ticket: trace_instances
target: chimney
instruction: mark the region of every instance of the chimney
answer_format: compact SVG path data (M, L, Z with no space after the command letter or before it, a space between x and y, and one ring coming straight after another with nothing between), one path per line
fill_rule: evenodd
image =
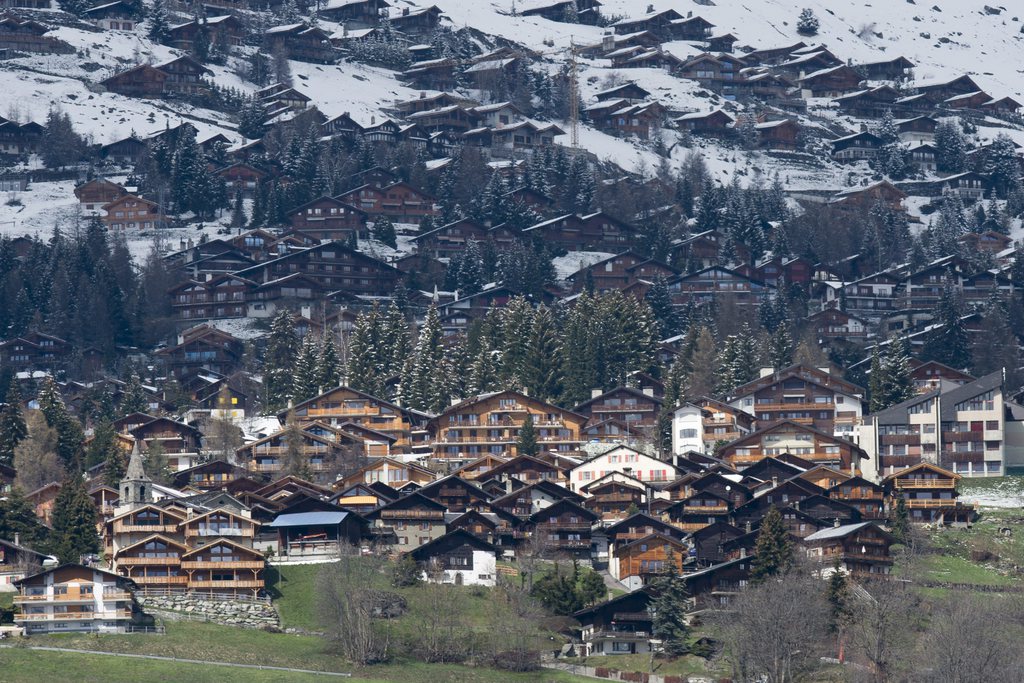
M799 511L800 509L800 501L796 499L793 503L793 507L794 509Z
M746 533L750 533L752 530L752 525L751 521L748 520L744 525Z
M615 40L614 35L610 34L606 34L602 36L602 50L607 52L613 50L615 45Z
M747 551L745 547L741 547L740 550L740 558L746 558L747 555Z
M408 16L409 14L409 9L408 7L404 7L402 11L402 16Z
M15 546L20 546L20 532L15 531L13 541Z
M840 525L840 521L838 517L834 519L834 528L838 528Z
M768 367L763 367L759 369L759 379L772 375L774 371L774 368Z
M831 368L829 367L818 367L817 369L827 374L831 374Z
M778 477L773 475L772 480L772 487L774 488L778 486Z
M375 125L375 116L371 116L371 126L374 125Z
M591 391L591 398L593 399L598 397L602 394L604 393L602 389L598 388L593 388Z

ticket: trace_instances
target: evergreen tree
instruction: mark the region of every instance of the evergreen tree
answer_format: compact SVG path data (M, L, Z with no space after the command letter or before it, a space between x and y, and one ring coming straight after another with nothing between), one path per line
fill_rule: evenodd
M0 407L0 463L9 466L13 466L15 449L22 441L28 437L28 431L22 410L20 393L16 382L10 382L5 401Z
M128 464L128 456L117 442L115 437L113 443L108 447L103 450L104 460L104 480L108 484L116 489L126 473Z
M292 396L293 382L292 378L294 365L299 351L299 342L295 333L292 316L288 311L284 310L273 319L264 357L264 383L267 395L267 408L271 410L279 410L286 407Z
M85 141L76 133L69 115L55 107L48 111L44 132L39 143L39 153L47 168L60 168L80 161L87 150Z
M374 222L372 234L374 239L393 249L397 249L397 236L394 224L388 217L383 215L376 218Z
M649 609L652 615L652 634L662 641L662 650L671 657L684 656L689 650L687 641L689 632L686 616L686 601L688 597L685 580L678 573L675 554L670 551L667 562L667 571L653 582L652 590L654 597L651 601Z
M532 414L527 414L521 427L519 428L516 445L516 451L517 455L526 455L535 456L539 451L539 447Z
M1006 198L1021 188L1021 168L1014 141L1006 133L999 133L988 148L985 160L984 172L988 174L997 194L1001 198Z
M83 555L96 552L100 549L98 536L96 530L96 510L95 503L89 495L80 476L73 475L64 482L55 500L51 521L52 529L48 543L49 553L57 556L61 563L79 563Z
M533 306L523 297L513 297L501 312L501 364L499 372L502 385L510 389L521 390L525 384L530 348L530 335L526 332L532 328L534 313Z
M794 345L793 340L788 331L785 327L780 325L775 331L769 339L766 356L769 364L776 370L781 370L790 366L793 364Z
M522 368L523 383L531 395L545 401L553 401L560 395L562 388L562 369L558 359L561 353L560 341L554 317L550 309L542 305L534 313L529 335L529 342Z
M40 521L31 502L27 500L19 487L15 487L0 500L0 538L12 541L17 537L22 545L38 551L44 549L48 531Z
M147 398L145 390L138 374L133 372L125 386L120 406L120 413L122 417L137 412L145 413L148 409L149 402Z
M950 174L960 173L967 169L967 146L959 120L943 120L936 125L934 140L934 145L936 149L936 167L939 172Z
M890 533L896 538L899 543L905 544L909 543L911 531L909 513L905 499L901 494L896 500L895 505L891 506L888 520Z
M994 295L984 310L980 333L975 336L971 348L973 374L979 377L1001 370L1006 373L1006 382L1008 386L1018 386L1021 363L1020 343L1010 323L1006 304L998 295ZM4 413L0 411L0 421Z
M451 367L445 361L445 350L443 333L437 308L433 305L428 309L423 325L404 374L402 391L405 404L415 409L436 413L441 411L450 403Z
M887 383L884 375L885 371L883 364L879 346L875 345L872 351L869 375L869 409L870 413L875 413L888 407L885 391L885 387Z
M714 392L716 381L715 371L718 364L718 346L709 328L703 326L698 334L694 351L690 365L692 369L687 379L686 396L692 398L704 396L711 396Z
M331 330L326 330L317 361L317 382L321 391L327 391L342 384L342 364L338 353L334 335Z
M813 36L818 33L820 26L820 22L811 8L804 8L799 15L797 23L797 32L805 36Z
M840 559L837 556L827 583L827 600L829 604L829 630L833 633L840 633L848 619L852 616L853 610L852 596L850 591L848 578L840 563Z
M298 403L312 398L320 393L320 384L319 350L311 334L307 334L302 344L293 369L293 380L292 397L294 402Z
M970 366L970 347L966 328L962 318L964 314L961 301L951 283L947 278L936 311L936 322L941 324L929 334L924 346L923 355L926 360L935 360L957 369L964 369Z
M165 42L169 37L170 23L166 6L164 0L154 0L154 1L148 12L148 35L154 42L161 43Z
M379 310L375 305L367 312L359 314L356 319L354 328L349 338L348 363L346 374L346 382L351 388L377 396L382 396L384 389L384 363L382 355L386 350L382 340L382 328Z
M254 140L261 138L264 133L264 123L266 115L262 105L253 97L245 102L239 111L238 131L247 139Z
M793 561L793 544L783 523L782 517L777 508L773 505L769 509L762 520L757 539L754 552L755 556L751 566L751 582L759 583L771 577L781 574L785 574L789 569Z
M396 290L396 294L388 308L381 322L381 330L380 334L382 353L381 363L384 376L388 378L400 375L405 362L411 351L411 344L409 332L409 324L401 304L401 290Z
M41 411L45 417L46 423L56 431L58 436L57 453L67 471L72 472L80 472L82 447L85 438L78 420L68 413L62 397L55 381L52 376L47 376L44 380L38 399Z
M898 404L913 397L916 393L912 375L912 369L910 363L909 344L905 336L901 335L892 339L887 349L885 361L882 375L883 379L882 390L886 404L883 408Z
M658 277L646 293L645 298L659 326L658 338L665 339L674 336L679 332L680 323L668 289L667 282L664 277Z

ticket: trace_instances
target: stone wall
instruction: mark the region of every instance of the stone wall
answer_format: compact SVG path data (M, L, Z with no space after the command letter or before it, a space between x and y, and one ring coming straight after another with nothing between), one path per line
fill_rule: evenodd
M280 627L279 616L274 606L267 602L238 601L213 599L200 596L183 594L167 596L139 596L138 601L144 611L169 620L192 620L207 621L220 624L252 628Z

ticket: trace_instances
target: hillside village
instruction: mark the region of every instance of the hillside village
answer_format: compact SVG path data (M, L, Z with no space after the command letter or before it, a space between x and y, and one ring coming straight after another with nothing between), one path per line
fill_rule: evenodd
M1006 479L1024 465L1024 130L1019 73L971 60L1015 61L1024 39L1020 20L1004 7L890 8L855 28L823 2L754 18L714 3L540 0L482 4L394 0L260 1L0 0L0 192L0 592L14 593L10 632L44 639L55 633L152 634L187 610L219 624L279 628L282 575L312 565L333 588L324 627L349 663L366 666L393 658L373 634L406 609L378 581L394 574L392 588L483 591L508 609L515 636L494 658L411 640L406 653L427 662L469 662L512 671L622 654L674 659L707 654L707 669L738 680L789 680L802 662L769 671L738 645L763 628L721 615L766 613L771 599L822 616L826 607L796 599L827 586L832 612L790 635L815 667L832 658L884 680L888 662L855 644L871 604L890 610L896 586L959 591L961 582L922 580L910 567L987 518L962 488ZM882 21L893 12L893 26L920 25L902 43ZM990 551L979 558L1018 578Z

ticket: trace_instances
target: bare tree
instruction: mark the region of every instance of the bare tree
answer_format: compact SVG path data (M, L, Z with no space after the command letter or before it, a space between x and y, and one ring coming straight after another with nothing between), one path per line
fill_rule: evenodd
M915 623L918 617L920 600L907 583L891 580L865 585L868 596L863 596L855 603L847 630L849 644L853 655L864 659L870 668L869 679L875 683L900 680L904 672L910 668L912 658L908 656L915 644Z
M31 492L53 481L61 481L64 477L64 469L57 453L58 437L56 430L48 425L41 411L33 410L26 413L26 425L28 429L28 437L19 443L14 452L13 465L17 472L16 484L24 491Z
M1008 683L1024 680L1024 662L1018 650L1016 640L1007 629L993 626L1011 621L1015 612L1014 604L1001 597L978 596L964 593L955 594L936 605L931 614L930 626L924 640L923 657L919 667L922 680L937 683Z
M319 617L330 638L337 646L341 655L354 664L365 665L386 661L390 657L391 634L387 619L374 619L375 613L379 613L380 591L374 590L375 579L380 572L380 561L375 558L361 557L354 552L342 552L338 562L325 565L317 575L316 586L318 598Z
M424 584L413 607L416 628L412 631L408 648L417 658L427 662L462 662L473 652L475 635L472 628L466 621L465 604L454 586L438 583Z
M494 667L514 671L530 671L538 668L540 659L537 647L542 623L547 616L546 612L524 587L507 582L495 590L483 632L481 657Z
M737 597L729 611L719 612L712 618L718 624L735 679L739 681L765 681L769 683L791 683L814 669L825 649L828 609L822 582L809 576L791 573L745 590Z

